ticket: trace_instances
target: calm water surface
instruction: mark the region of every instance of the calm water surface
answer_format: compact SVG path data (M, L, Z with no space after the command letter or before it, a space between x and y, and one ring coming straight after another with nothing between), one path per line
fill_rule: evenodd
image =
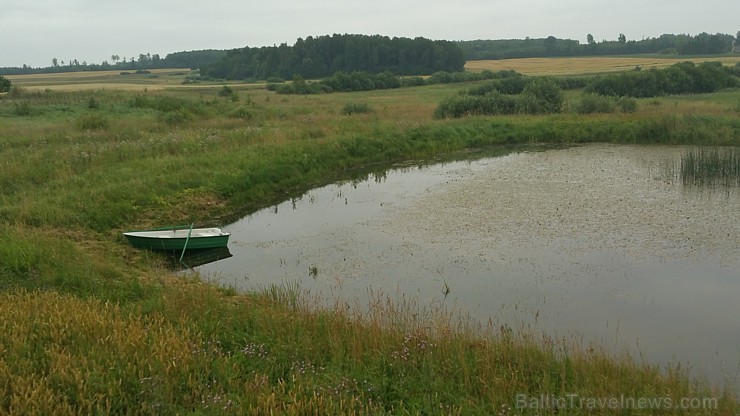
M232 233L230 248L233 257L197 268L205 279L242 290L295 284L326 299L365 305L371 292L416 299L422 304L446 307L468 313L472 318L540 332L556 337L603 345L617 354L626 351L651 364L680 362L715 383L737 388L740 371L740 200L737 189L687 189L667 173L686 147L588 146L394 170L365 180L327 186L254 214L224 228Z

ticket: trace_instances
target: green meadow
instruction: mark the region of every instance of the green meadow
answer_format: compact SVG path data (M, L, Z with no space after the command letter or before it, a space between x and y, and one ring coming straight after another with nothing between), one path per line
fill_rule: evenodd
M439 103L482 82L431 85L377 91L307 95L278 95L259 84L183 83L189 71L175 70L135 77L111 73L86 81L86 75L10 77L15 88L0 99L0 414L400 414L435 414L526 415L563 414L563 401L547 402L540 398L579 398L577 407L566 400L567 414L604 414L733 415L740 412L736 394L695 378L682 366L655 367L625 355L613 356L597 345L583 345L466 320L463 311L435 311L409 300L398 304L378 295L366 314L344 308L326 309L295 287L273 287L252 293L238 293L175 274L162 257L130 248L120 233L125 230L188 223L216 227L320 185L382 171L394 162L433 159L470 150L595 142L740 147L740 90L733 89L707 94L636 99L636 111L581 114L575 111L541 115L476 116L442 120L433 116ZM664 398L658 405L608 406L590 399ZM576 108L582 91L564 92L565 108ZM737 152L732 166L737 176Z

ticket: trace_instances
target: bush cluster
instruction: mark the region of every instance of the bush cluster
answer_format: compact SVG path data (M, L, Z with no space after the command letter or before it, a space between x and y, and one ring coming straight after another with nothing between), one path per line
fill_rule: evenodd
M146 108L158 111L158 118L163 121L169 124L175 124L192 119L194 115L205 116L207 111L202 103L161 95L153 96L149 96L142 94L138 94L129 103L131 107L138 108Z
M9 79L5 78L2 76L0 76L0 93L2 93L9 92L11 87L11 82Z
M582 95L580 99L571 109L576 113L581 114L604 113L612 113L618 109L625 113L631 113L637 111L637 102L635 99L627 97L617 97L604 96L586 92Z
M661 70L636 71L600 76L590 79L583 77L570 77L554 79L546 78L525 78L517 74L490 82L461 92L459 96L448 99L440 104L434 114L436 118L459 117L470 115L541 114L561 112L563 101L562 90L583 88L585 92L577 103L569 108L578 114L603 113L610 113L617 110L627 113L637 111L637 103L634 98L653 97L672 94L689 94L708 93L740 85L737 74L740 73L740 66L726 67L717 62L709 62L697 65L691 62L683 62Z
M511 70L500 71L496 72L486 70L478 73L468 72L451 72L439 71L426 78L417 76L411 77L400 77L388 71L377 74L357 71L348 73L344 72L337 72L333 75L318 82L306 82L301 75L296 75L291 84L283 84L281 79L274 79L267 84L267 89L282 94L314 94L338 92L367 91L439 84L443 84L502 79L522 77L521 75Z
M600 76L591 81L586 87L586 91L607 96L622 96L642 98L676 94L689 94L708 93L731 87L735 87L740 84L734 74L736 70L724 66L718 62L708 62L697 65L691 62L681 62L665 69L653 69Z
M109 119L106 117L99 114L90 114L82 117L78 120L78 127L82 130L88 131L95 130L107 130L110 125Z
M464 91L459 95L451 98L441 103L434 112L434 118L454 118L471 115L499 115L522 114L546 114L560 112L563 106L564 98L562 91L557 82L549 78L533 78L521 83L521 91L519 87L519 81L505 81L504 92L495 88L490 88L493 84L468 91Z
M363 102L351 102L344 105L342 110L342 114L346 115L350 115L358 113L368 113L372 111L368 104Z

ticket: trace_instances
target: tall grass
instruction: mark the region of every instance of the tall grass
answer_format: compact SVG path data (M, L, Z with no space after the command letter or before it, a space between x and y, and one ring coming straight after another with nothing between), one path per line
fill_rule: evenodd
M450 313L425 311L413 303L397 304L377 296L367 312L354 314L317 308L309 302L298 304L275 301L294 297L280 294L280 289L269 289L268 293L230 297L192 280L168 283L165 294L168 301L153 311L141 313L130 307L49 292L0 293L0 328L3 332L4 357L0 362L0 373L5 380L3 412L22 414L45 413L167 414L184 413L213 414L555 414L558 410L517 409L517 396L564 396L576 393L582 397L659 397L679 401L682 397L713 398L717 408L696 409L693 414L725 414L734 410L732 399L687 382L685 373L676 367L667 373L657 368L638 366L627 358L612 358L597 349L584 349L563 342L502 329L493 324L486 327L471 326ZM574 414L611 414L609 409L572 409ZM683 410L670 409L660 414L682 414Z

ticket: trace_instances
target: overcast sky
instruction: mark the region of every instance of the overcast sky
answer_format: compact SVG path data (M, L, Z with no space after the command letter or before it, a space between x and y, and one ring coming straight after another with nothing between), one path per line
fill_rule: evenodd
M114 55L129 58L148 53L164 56L173 52L207 49L229 49L247 46L256 47L295 42L297 38L345 33L454 40L537 38L552 36L577 40L584 44L589 32L597 40L615 40L623 32L630 41L667 33L695 35L702 32L736 34L740 29L740 0L734 0L434 0L325 0L313 2L290 0L253 1L249 0L0 0L0 67L28 65L34 67L51 65L53 57L65 62L76 58L79 62L100 63Z

